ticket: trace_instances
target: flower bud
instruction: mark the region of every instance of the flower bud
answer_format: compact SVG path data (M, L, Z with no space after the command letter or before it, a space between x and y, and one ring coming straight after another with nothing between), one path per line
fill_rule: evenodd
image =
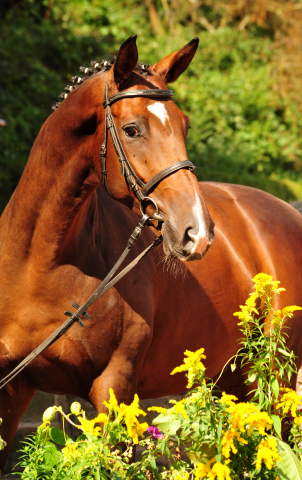
M0 418L0 426L2 423L2 418Z
M57 408L58 407L54 406L46 409L44 413L42 418L43 422L47 422L51 423L54 419L57 409Z
M7 444L0 436L0 450L3 450L7 445Z
M78 402L73 402L70 407L70 409L71 413L75 415L79 415L81 412L82 408L80 403Z

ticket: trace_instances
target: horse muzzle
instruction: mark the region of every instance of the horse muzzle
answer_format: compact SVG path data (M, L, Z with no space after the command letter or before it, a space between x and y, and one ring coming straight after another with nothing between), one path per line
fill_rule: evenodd
M211 245L214 239L214 223L211 221L210 228L206 231L200 232L196 227L188 226L184 229L182 234L179 236L169 223L165 221L162 228L163 238L163 244L164 252L167 256L178 259L182 261L186 261L201 260L205 256Z

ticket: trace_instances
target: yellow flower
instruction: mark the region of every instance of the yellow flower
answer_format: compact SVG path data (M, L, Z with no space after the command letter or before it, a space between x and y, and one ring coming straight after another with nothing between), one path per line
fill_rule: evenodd
M208 474L208 478L209 480L213 480L217 478L217 480L232 480L230 475L231 471L229 467L226 465L219 462L216 462L212 468L212 469Z
M70 460L74 460L81 456L81 452L77 449L78 447L78 443L74 442L76 443L71 444L67 444L62 450L63 458L64 456L64 461L67 462Z
M123 418L126 424L128 435L132 438L135 444L139 443L138 442L138 435L144 438L143 433L148 429L148 424L144 423L140 424L138 421L137 416L142 415L146 416L146 413L139 409L139 399L137 394L135 394L132 404L128 406L122 403L119 407L118 421L121 422Z
M292 306L288 306L282 309L282 312L281 310L277 310L274 315L274 317L272 321L272 323L280 327L282 327L287 317L292 318L294 312L302 309L301 307L294 305Z
M238 318L243 321L238 324L238 325L242 325L243 323L247 323L252 320L252 315L253 313L257 314L259 313L257 309L255 308L256 302L257 297L258 299L258 295L254 293L251 293L246 301L246 304L242 306L241 304L240 306L241 312L236 312L232 315L239 317Z
M109 420L107 415L103 413L100 413L95 419L95 423L103 423L105 425L107 424Z
M148 411L156 411L158 413L162 414L166 414L170 411L169 410L163 407L155 406L153 406L148 408Z
M222 396L220 401L226 405L232 405L235 403L233 402L239 399L236 396L227 394L224 392L223 391Z
M179 414L185 418L187 419L189 418L187 413L184 408L185 400L187 399L183 399L177 402L174 400L170 400L170 403L174 403L174 407L173 407L169 410L169 414Z
M260 297L265 294L266 294L268 289L270 294L273 293L279 294L281 292L286 290L283 288L277 288L280 283L279 281L274 281L272 276L264 273L260 273L255 276L253 280L255 285L254 286L255 293L256 293L258 297Z
M296 411L299 406L301 406L301 399L295 391L289 388L281 388L280 390L285 392L281 398L279 403L276 408L278 409L283 408L283 412L286 413L291 409L291 413L292 417L296 417L297 415Z
M177 471L175 478L175 480L189 480L189 478L190 474L187 472L183 475L182 475L178 472Z
M98 417L94 418L96 419L89 420L83 417L78 417L79 421L80 421L81 425L79 428L83 430L84 432L89 433L95 436L99 436L98 435L101 430L101 427L95 427L95 423L99 422Z
M183 353L188 357L184 359L184 364L177 367L170 373L173 375L176 373L186 371L188 372L186 376L187 376L188 380L187 388L191 388L193 386L196 376L200 376L200 373L204 371L205 367L201 361L201 359L205 359L207 357L203 353L204 351L204 347L194 352L187 350Z
M280 461L281 459L278 453L277 446L277 440L273 438L268 438L261 441L259 445L256 447L257 453L256 465L256 469L260 469L263 461L267 469L271 470L274 465L276 461Z
M282 314L286 317L292 318L294 312L298 310L302 310L302 307L301 307L294 305L292 306L288 306L282 309Z
M243 403L235 404L232 399L233 396L223 394L221 402L228 405L227 411L230 415L230 419L229 421L230 425L228 430L224 432L221 442L222 446L222 453L225 458L230 458L231 451L235 454L238 450L234 442L238 442L242 444L248 444L247 440L240 434L245 434L250 435L254 429L257 429L261 435L265 435L265 430L271 428L272 421L267 413L259 411L256 406L248 403Z
M108 409L110 411L114 409L117 411L119 411L119 408L118 403L112 388L109 388L110 399L109 402L104 401L103 403Z
M259 313L256 307L256 299L268 295L272 296L286 290L283 288L279 288L278 286L280 282L278 281L274 281L272 276L264 273L259 273L253 279L254 283L253 292L249 296L245 304L240 306L241 312L235 312L233 315L238 317L241 321L238 325L242 325L249 322L253 322L253 313L257 314ZM291 307L286 307L290 309L287 311L286 316L292 315ZM280 320L280 310L275 320L276 321ZM301 309L298 306L297 309Z
M204 479L210 471L211 469L212 464L215 463L215 457L211 459L205 464L201 463L200 462L197 466L195 470L195 480Z
M215 456L205 464L201 463L197 465L195 472L195 480L204 479L213 480L217 479L218 480L232 480L230 474L231 472L228 466L219 462L215 462ZM212 468L213 462L214 464Z

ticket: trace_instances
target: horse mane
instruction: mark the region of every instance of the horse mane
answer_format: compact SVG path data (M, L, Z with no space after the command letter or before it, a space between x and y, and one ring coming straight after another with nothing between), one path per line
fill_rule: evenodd
M68 94L74 90L79 86L92 75L99 72L105 72L111 69L114 64L116 60L117 56L113 56L108 60L104 59L99 62L94 60L90 62L92 68L84 66L79 67L79 72L85 75L81 77L79 76L73 76L72 81L73 85L67 85L64 90L58 97L63 100L57 102L52 106L52 110L56 110L60 105L65 98L67 98ZM138 62L135 67L134 70L145 76L149 73L149 65Z
M291 201L290 204L293 208L294 207L302 216L302 201L300 200L296 200L298 201Z

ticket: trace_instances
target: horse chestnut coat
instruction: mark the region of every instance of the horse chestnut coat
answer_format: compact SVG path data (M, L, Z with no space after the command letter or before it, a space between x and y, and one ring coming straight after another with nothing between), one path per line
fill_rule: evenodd
M131 259L150 244L161 229L164 245L153 251L133 270L89 309L91 317L83 329L77 324L38 357L0 392L1 437L9 444L0 454L0 467L4 465L20 419L37 390L79 396L90 401L99 412L105 410L103 402L109 398L108 388L113 388L119 402L130 403L136 391L141 399L185 392L186 380L183 374L170 376L170 371L182 362L184 351L205 347L207 376L215 377L238 348L239 333L235 313L251 291L253 276L260 272L272 274L287 290L278 298L276 308L294 304L302 306L302 217L294 208L264 192L247 187L214 183L199 183L191 170L181 169L161 181L149 194L164 219L154 227L146 228L130 253ZM0 220L0 379L5 376L64 321L63 313L73 300L83 305L120 256L140 214L139 203L121 172L119 161L109 136L106 156L107 184L113 199L102 186L100 151L104 135L104 90L107 83L109 96L129 90L164 89L186 69L194 56L198 43L197 39L150 67L137 65L136 37L132 36L121 47L114 65L106 65L75 88L44 124L35 142L20 182ZM177 162L187 160L186 139L189 121L170 98L164 99L137 97L122 99L112 105L111 110L122 146L137 177L146 183L159 172ZM298 368L302 359L301 313L297 311L290 321L288 345L298 357ZM221 387L242 397L246 393L240 371L226 370L220 381ZM146 211L151 217L155 210L153 202L146 202ZM209 247L213 239L215 222L215 242Z

